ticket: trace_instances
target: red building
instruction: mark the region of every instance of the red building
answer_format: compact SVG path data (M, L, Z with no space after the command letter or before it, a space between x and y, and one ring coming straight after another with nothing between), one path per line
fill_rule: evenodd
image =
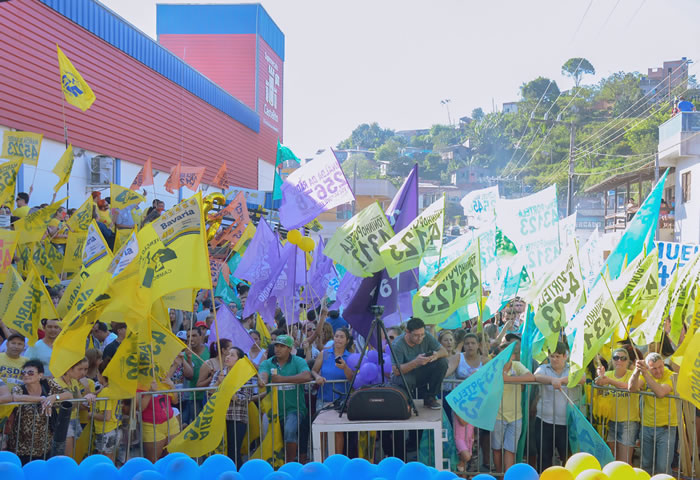
M264 184L272 175L277 143L282 131L282 88L284 49L284 36L260 5L158 6L158 31L162 46L94 0L15 0L0 4L0 45L6 70L0 77L0 129L26 130L45 134L37 170L23 165L18 188L27 190L32 177L37 179L34 187L56 183L50 172L64 144L64 110L69 142L80 152L85 151L87 169L80 166L77 156L71 183L71 207L82 199L95 182L93 156L109 157L112 170L104 169L114 182L129 186L135 173L150 156L154 169L166 173L158 176L161 186L172 166L181 161L183 166L206 166L205 183L212 180L223 161L227 163L231 184L252 189L271 187ZM55 44L59 45L93 90L97 100L85 113L62 101ZM187 24L198 27L197 31L179 28ZM268 67L268 57L276 66Z

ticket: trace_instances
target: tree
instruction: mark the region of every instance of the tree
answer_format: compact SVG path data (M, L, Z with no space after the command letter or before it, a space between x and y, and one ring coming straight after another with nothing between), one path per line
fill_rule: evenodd
M584 74L588 74L595 75L595 70L591 63L586 58L575 57L577 58L571 58L562 65L562 74L573 78L576 88L579 87L581 79Z
M352 178L355 173L355 166L357 166L357 178L377 178L379 171L375 163L369 160L363 154L353 154L343 162L342 167L347 178L352 182Z
M524 100L538 102L540 98L544 96L541 103L550 104L559 96L560 91L555 81L541 76L521 86L521 95Z
M390 137L394 136L393 130L381 128L376 121L370 124L364 123L354 129L349 138L338 144L338 148L343 149L373 149L377 148L386 142Z
M484 118L485 114L482 108L480 107L476 107L478 108L473 109L471 113L471 116L473 120L478 121L482 120Z

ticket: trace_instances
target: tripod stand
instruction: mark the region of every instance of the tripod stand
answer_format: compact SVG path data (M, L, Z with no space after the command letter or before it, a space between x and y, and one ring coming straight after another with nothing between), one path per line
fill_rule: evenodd
M357 365L350 383L350 387L344 395L339 414L340 418L345 411L350 395L362 361L368 350L374 332L376 340L378 349L378 363L380 374L384 377L384 362L383 353L381 350L381 332L388 340L388 335L384 324L382 318L384 307L380 305L374 305L370 307L375 316L370 327L368 336L361 352ZM401 371L391 343L386 342L392 359L393 364L397 369L409 398L410 405L415 415L419 415L404 375Z

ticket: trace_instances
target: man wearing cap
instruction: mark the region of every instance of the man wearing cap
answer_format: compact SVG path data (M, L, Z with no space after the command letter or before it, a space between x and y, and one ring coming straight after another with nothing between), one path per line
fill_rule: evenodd
M12 385L23 385L20 373L25 362L29 359L20 355L25 349L25 337L16 332L12 332L7 339L7 348L6 352L0 354L0 379L6 383Z
M303 358L291 354L294 344L292 337L288 335L278 335L274 341L274 356L260 363L258 381L260 387L265 387L268 382L273 383L300 384L312 381L312 376L307 363ZM305 461L304 442L308 433L308 423L305 419L307 411L302 387L290 385L278 387L279 401L283 406L282 410L281 423L285 443L286 461L296 461L298 445L301 441L302 445L301 462Z

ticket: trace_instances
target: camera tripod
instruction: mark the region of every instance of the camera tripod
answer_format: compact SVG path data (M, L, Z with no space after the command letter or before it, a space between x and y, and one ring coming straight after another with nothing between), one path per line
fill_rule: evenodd
M382 319L382 315L384 310L384 306L378 305L373 305L370 308L375 317L370 327L369 332L359 358L357 365L350 383L350 387L344 395L339 414L341 418L346 409L347 403L352 392L354 383L357 376L363 359L367 352L372 339L374 333L377 346L378 356L378 364L380 373L384 380L384 363L383 352L381 348L381 344L382 332L384 337L388 339L387 331ZM407 382L401 370L391 344L387 340L387 344L392 360L393 364L396 368L401 379L409 399L410 405L415 415L419 415L418 411L416 407Z

